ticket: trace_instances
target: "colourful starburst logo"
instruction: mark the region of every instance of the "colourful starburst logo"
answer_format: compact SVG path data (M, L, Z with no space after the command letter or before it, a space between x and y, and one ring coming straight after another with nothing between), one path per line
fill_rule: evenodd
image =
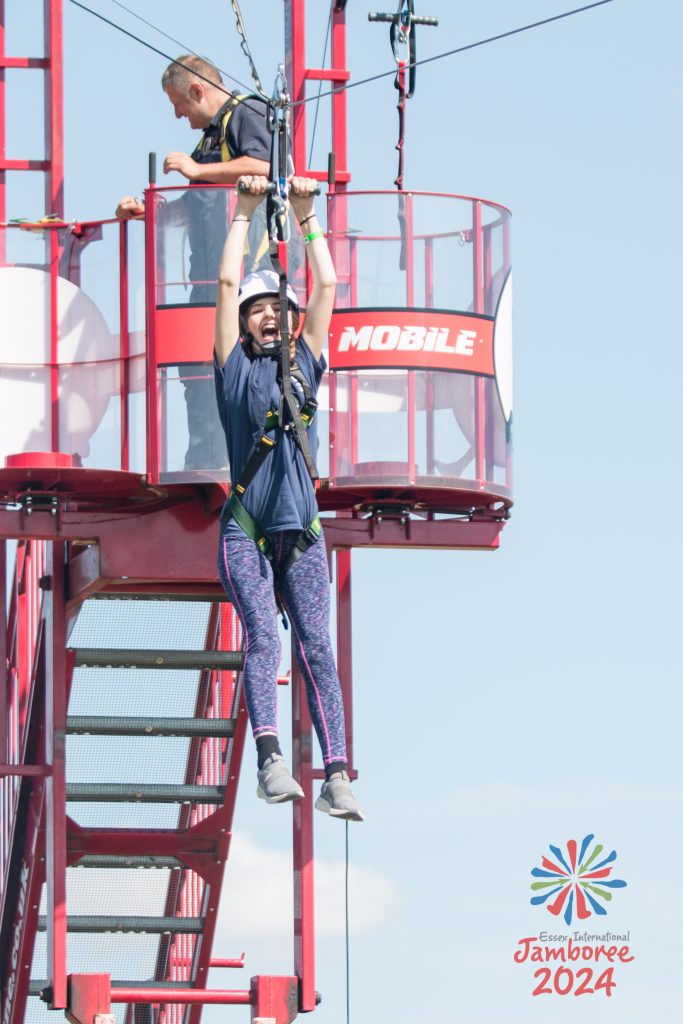
M567 925L571 924L574 915L581 920L590 917L593 913L604 916L608 912L602 904L611 902L613 893L609 890L626 887L627 882L610 877L617 854L614 850L605 858L599 859L605 848L599 843L589 852L594 835L589 833L582 841L580 847L576 840L569 840L566 845L566 856L558 846L549 845L554 861L545 856L541 860L541 867L532 868L531 875L538 880L531 884L532 891L540 893L531 898L531 905L547 904L546 909L555 916L563 916Z

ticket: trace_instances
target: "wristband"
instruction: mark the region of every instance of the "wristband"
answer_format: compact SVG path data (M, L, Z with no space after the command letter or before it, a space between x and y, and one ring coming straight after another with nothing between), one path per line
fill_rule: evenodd
M319 238L324 237L325 233L321 230L313 232L306 236L304 236L304 243L307 245L313 241Z
M250 222L250 218L245 216L237 216L233 217L233 222L245 222L249 223Z
M299 222L301 226L306 223L310 220L317 216L314 212Z

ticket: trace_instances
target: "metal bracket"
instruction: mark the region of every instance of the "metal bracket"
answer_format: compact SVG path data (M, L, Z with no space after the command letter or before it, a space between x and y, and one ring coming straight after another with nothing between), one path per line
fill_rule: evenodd
M59 498L54 495L35 493L28 493L19 497L17 502L27 515L31 515L35 512L48 512L53 516L57 517L59 509Z
M389 505L375 506L371 505L367 507L366 511L370 513L367 517L370 521L370 535L372 539L379 528L384 520L388 520L398 522L403 526L406 538L410 540L410 510L407 506L399 505Z

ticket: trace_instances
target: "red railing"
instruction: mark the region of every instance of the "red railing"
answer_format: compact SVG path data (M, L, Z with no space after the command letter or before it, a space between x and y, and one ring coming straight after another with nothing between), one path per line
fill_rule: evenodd
M49 293L46 305L46 360L35 367L47 372L47 393L44 413L48 443L42 450L71 454L68 433L69 401L77 397L83 405L89 405L92 398L100 399L102 406L100 422L96 423L91 435L95 436L104 413L108 412L111 398L117 403L116 415L119 425L118 444L101 468L129 470L132 462L130 422L130 394L144 388L142 368L144 349L136 352L131 349L131 282L129 277L131 262L131 233L127 222L113 219L82 222L49 222L0 225L0 235L9 242L17 232L43 233L46 237L45 263L8 263L6 250L0 266L10 268L17 266L47 272L49 276ZM114 341L118 333L118 351L112 360L95 352L82 359L60 356L60 326L64 317L64 309L60 309L60 281L67 281L80 288L83 271L83 253L89 244L106 240L110 231L116 231L116 259L112 262L109 294L106 301L112 305L101 313L119 326L112 331ZM118 364L118 385L116 396L87 391L95 378L87 376L86 371L108 366L113 362ZM132 370L132 361L137 356L141 365L136 376ZM92 341L84 331L84 341Z

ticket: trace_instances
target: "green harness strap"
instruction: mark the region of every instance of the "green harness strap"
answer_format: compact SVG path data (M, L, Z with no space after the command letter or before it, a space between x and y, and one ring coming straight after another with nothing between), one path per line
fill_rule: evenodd
M244 507L235 491L233 491L228 501L228 507L231 514L242 530L257 546L260 552L270 560L272 553L271 545L258 523ZM281 576L285 573L293 563L297 561L320 537L322 530L322 526L319 515L317 513L312 520L299 536L289 556L280 571Z

